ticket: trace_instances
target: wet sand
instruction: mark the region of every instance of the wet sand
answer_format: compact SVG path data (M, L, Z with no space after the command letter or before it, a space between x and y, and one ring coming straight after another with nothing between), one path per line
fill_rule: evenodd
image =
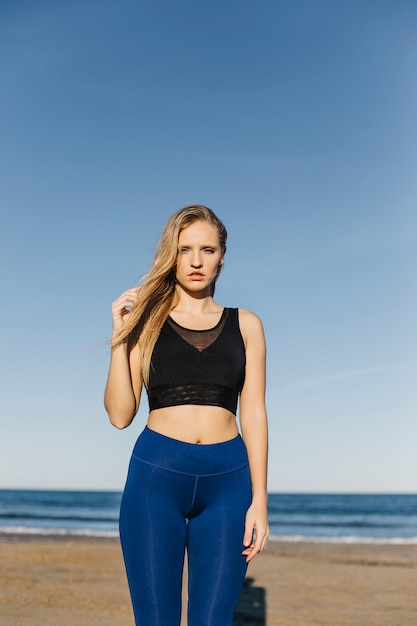
M396 545L328 544L270 542L268 550L251 563L235 616L234 626L401 626L417 624L417 546ZM117 540L72 539L15 541L3 538L0 542L0 626L134 626L120 548ZM182 626L187 626L184 616Z

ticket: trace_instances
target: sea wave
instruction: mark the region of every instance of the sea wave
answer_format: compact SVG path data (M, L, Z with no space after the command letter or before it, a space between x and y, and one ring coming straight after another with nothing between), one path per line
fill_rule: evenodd
M40 521L59 520L63 520L71 522L97 522L101 523L106 522L110 523L118 521L118 511L112 515L98 515L72 513L67 511L47 512L43 513L33 512L23 513L19 511L15 513L0 513L0 520L35 520Z
M374 544L409 545L417 545L417 536L404 538L400 537L380 538L361 536L340 536L336 537L328 536L320 536L288 535L271 535L269 538L270 541L281 542L329 543L352 544Z
M42 536L47 537L60 536L64 537L66 536L89 537L93 538L98 537L110 538L119 537L118 531L112 530L73 529L53 528L41 528L17 526L1 527L0 525L0 541L2 536L22 536L26 535L31 536Z
M0 542L11 537L20 538L28 537L39 538L67 537L88 538L119 538L118 530L69 529L59 528L52 529L18 526L0 527ZM269 540L275 542L302 543L321 543L344 544L369 544L392 545L417 545L417 536L404 538L405 537L398 537L380 538L350 535L352 536L322 536L290 535L270 535Z

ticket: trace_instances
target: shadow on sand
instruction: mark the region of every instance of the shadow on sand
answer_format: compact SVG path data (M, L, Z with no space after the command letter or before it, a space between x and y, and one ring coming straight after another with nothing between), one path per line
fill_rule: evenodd
M250 577L246 577L237 606L233 622L233 626L266 626L266 592L264 588L252 586L256 579Z

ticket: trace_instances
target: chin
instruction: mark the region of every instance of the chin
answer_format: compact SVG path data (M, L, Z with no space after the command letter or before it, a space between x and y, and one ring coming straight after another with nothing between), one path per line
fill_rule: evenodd
M204 286L200 284L193 284L184 288L186 289L186 290L192 293L198 294L211 295L211 285L204 285Z

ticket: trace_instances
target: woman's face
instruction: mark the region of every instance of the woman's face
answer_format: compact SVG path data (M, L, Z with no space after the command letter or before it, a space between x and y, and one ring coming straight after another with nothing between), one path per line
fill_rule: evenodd
M217 276L219 267L223 262L224 252L221 248L217 228L208 222L199 220L184 228L180 233L178 243L178 252L176 272L177 283L186 291L203 295L211 295L211 285Z

